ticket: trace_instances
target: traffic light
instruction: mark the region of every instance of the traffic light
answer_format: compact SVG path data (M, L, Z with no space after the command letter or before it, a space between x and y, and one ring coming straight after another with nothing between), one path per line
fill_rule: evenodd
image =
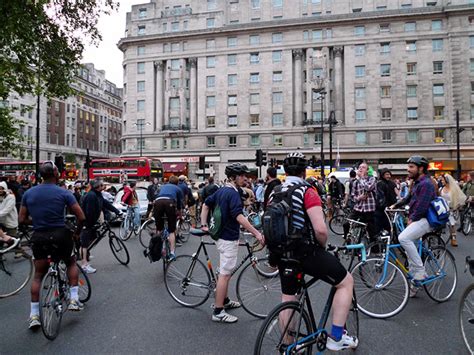
M90 167L91 159L89 154L89 150L87 148L86 161L85 159L84 169L89 169Z
M261 166L262 165L267 165L267 153L263 153L262 158Z
M256 166L260 167L260 166L264 165L262 164L263 160L263 151L260 149L256 150L255 158L256 160Z
M204 170L205 168L205 156L200 156L199 159L199 169Z
M64 160L62 156L55 156L55 162L54 162L57 168L60 175L63 173L65 166L64 164Z

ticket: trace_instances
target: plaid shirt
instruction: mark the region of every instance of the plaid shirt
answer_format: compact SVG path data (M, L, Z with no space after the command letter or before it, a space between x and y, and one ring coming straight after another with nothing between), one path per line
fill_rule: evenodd
M356 203L353 210L360 212L374 212L376 208L375 197L376 179L373 177L364 177L366 178L355 179L351 196Z
M418 179L414 182L414 186L411 194L411 198L409 204L410 209L409 216L410 220L414 222L426 217L431 201L436 198L436 192L433 184L429 176L425 175Z

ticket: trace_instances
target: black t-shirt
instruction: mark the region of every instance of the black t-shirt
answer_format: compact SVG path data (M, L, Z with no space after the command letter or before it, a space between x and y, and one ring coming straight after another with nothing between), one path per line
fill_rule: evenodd
M264 210L268 204L269 197L271 193L275 187L281 184L281 181L278 179L274 179L276 180L272 180L267 186L264 193Z

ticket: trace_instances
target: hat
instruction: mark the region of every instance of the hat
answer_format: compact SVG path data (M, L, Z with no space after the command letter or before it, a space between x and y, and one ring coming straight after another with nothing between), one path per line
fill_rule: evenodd
M4 189L6 191L8 190L8 186L6 182L5 181L1 181L0 183L0 187Z
M181 181L186 181L187 177L184 175L180 175L178 179Z
M384 168L380 170L380 177L383 177L387 172L391 174L391 172L388 168Z

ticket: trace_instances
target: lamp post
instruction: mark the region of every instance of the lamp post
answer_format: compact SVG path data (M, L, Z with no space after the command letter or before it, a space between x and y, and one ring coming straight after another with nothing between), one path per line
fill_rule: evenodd
M328 121L329 127L329 146L330 152L329 150L330 158L330 171L332 172L333 165L332 152L332 138L333 130L332 132L333 125L337 125L338 121L336 120L335 119L335 112L333 111L331 111Z
M460 128L459 126L460 124L459 120L460 120L459 114L459 110L457 110L456 113L456 137L457 147L456 151L457 155L457 163L456 167L457 171L457 180L459 181L461 178L461 171L462 173L460 158L460 133L464 131L464 128Z
M321 112L320 122L321 124L321 143L320 141L321 147L320 155L321 163L321 177L324 181L325 174L324 169L325 162L324 155L324 100L326 93L324 86L324 77L321 75L314 75L314 71L312 77L311 83L316 85L316 89L313 85L312 89L311 112L313 117L314 106L313 108L314 93L318 93L321 104L320 112Z
M140 157L142 156L143 142L143 129L145 125L150 126L148 125L152 125L148 122L139 122L141 123L136 122L138 123L133 124L139 128L140 132Z

